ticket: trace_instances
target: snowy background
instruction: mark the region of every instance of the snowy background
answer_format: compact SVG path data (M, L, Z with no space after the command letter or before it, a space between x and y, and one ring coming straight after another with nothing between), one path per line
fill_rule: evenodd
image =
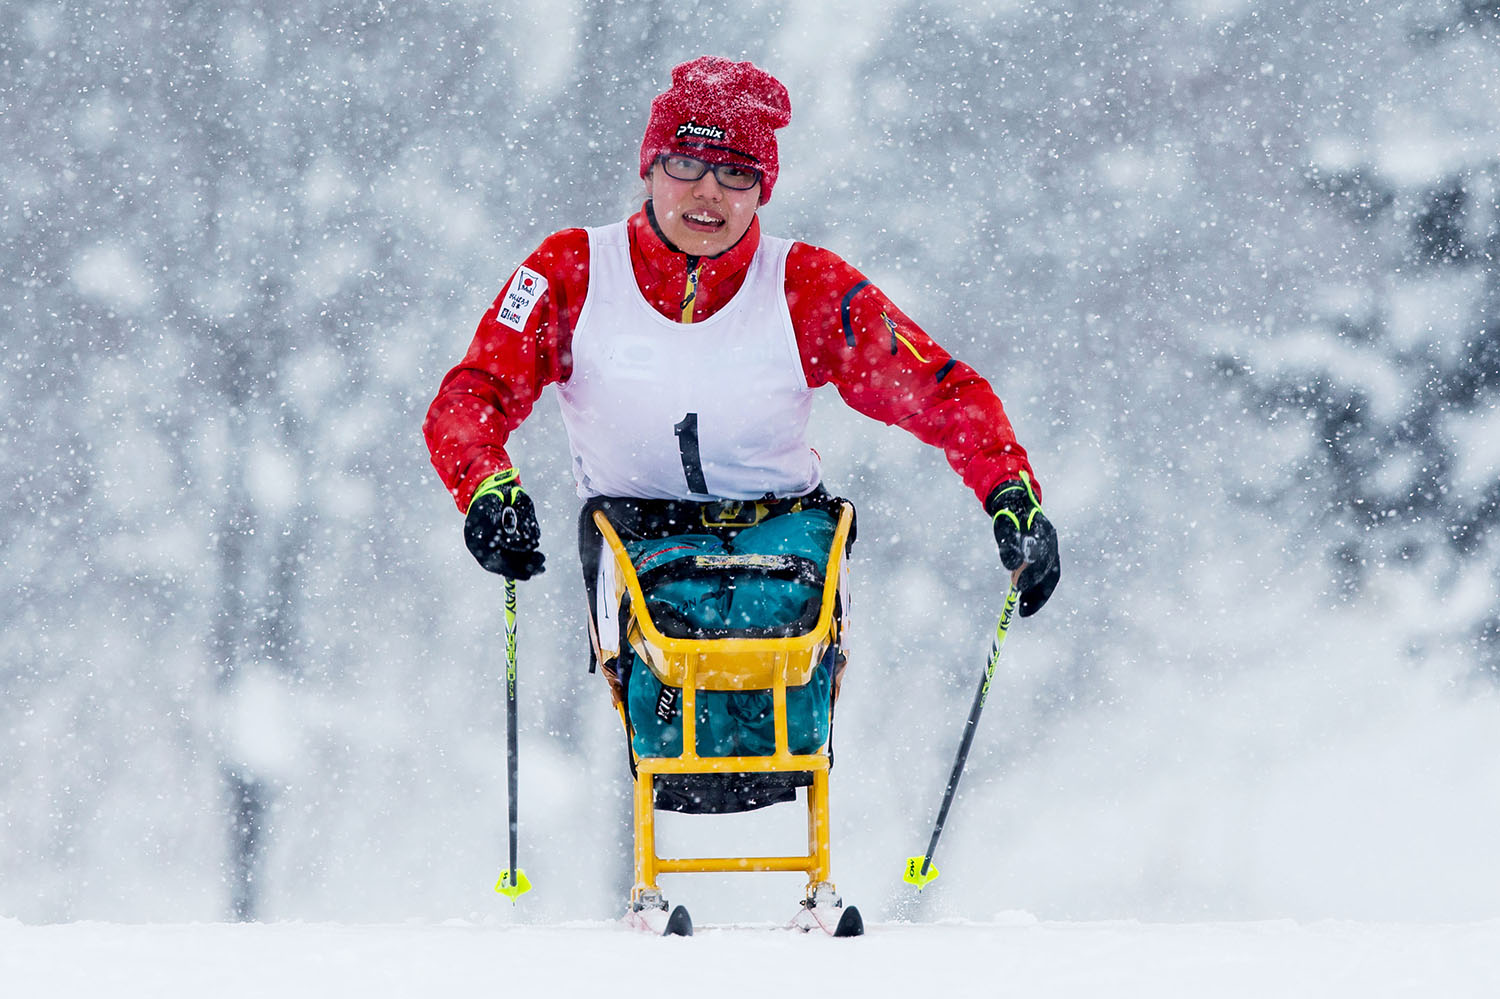
M15 0L0 13L0 309L7 343L1 359L0 914L0 937L27 923L261 921L549 923L615 916L630 880L624 745L602 681L587 674L566 447L556 409L545 399L512 450L539 505L551 570L521 590L522 864L536 888L514 909L491 890L505 859L501 588L463 550L459 516L428 465L419 422L507 273L551 230L618 220L638 205L637 151L648 105L676 62L708 51L755 60L788 84L795 108L765 229L830 247L864 270L948 348L992 378L1034 460L1064 544L1064 582L1045 612L1014 627L939 857L945 877L915 901L898 879L904 857L923 849L1000 604L1002 576L983 514L936 452L822 399L814 435L831 487L859 503L856 657L843 690L834 781L835 877L871 921L962 919L1476 921L1500 918L1500 593L1500 409L1500 2L1083 2L679 3L437 4ZM667 880L702 921L783 918L800 878ZM679 843L707 834L703 826L667 826Z

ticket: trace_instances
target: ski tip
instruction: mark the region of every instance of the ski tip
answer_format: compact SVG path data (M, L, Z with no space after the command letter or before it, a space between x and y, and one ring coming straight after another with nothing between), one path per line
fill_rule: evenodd
M510 898L514 905L518 897L531 889L531 885L523 870L517 868L514 872L507 870L502 873L495 887L495 891Z
M662 935L667 936L680 936L689 937L693 935L693 926L691 918L686 908L679 904L671 912Z
M939 877L939 872L935 865L931 864L930 859L922 856L918 856L907 859L903 880L908 883L914 885L919 891L932 881Z
M863 936L865 931L864 922L856 906L847 906L841 916L833 934L834 938L842 938Z

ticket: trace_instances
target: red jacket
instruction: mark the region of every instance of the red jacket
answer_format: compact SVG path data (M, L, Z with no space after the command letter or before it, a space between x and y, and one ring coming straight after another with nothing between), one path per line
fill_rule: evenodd
M924 442L942 448L948 461L982 502L997 483L1032 470L995 392L970 366L952 358L863 275L832 252L799 242L793 244L787 259L785 292L808 386L833 385L852 408L883 423L900 425ZM571 336L589 287L589 243L584 229L567 229L550 236L523 263L547 278L547 287L520 334L496 320L501 298L485 313L463 360L446 375L423 426L432 461L461 511L466 511L474 492L488 476L511 467L504 443L529 414L546 384L565 381L571 375ZM761 237L758 216L736 246L715 258L691 258L664 242L645 207L628 221L634 275L645 297L664 317L699 322L713 314L739 290ZM699 267L698 288L691 304L685 302L690 267Z

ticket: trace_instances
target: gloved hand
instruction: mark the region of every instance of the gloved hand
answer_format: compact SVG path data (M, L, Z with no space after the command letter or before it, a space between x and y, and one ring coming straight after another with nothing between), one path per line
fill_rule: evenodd
M464 529L466 545L483 569L517 580L525 580L544 571L545 556L538 550L540 531L532 501L519 484L519 477L514 468L488 477L475 493L467 512Z
M1007 570L1022 569L1017 585L1020 591L1019 612L1022 617L1028 617L1040 609L1050 597L1060 578L1060 563L1056 530L1043 513L1035 494L1029 474L1023 471L1020 478L1008 480L996 486L986 501L985 509L991 516L1002 563Z

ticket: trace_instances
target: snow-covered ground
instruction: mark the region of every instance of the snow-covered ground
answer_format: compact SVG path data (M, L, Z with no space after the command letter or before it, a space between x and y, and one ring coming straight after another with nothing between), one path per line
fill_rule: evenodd
M1281 921L1181 924L1122 922L1053 923L1018 914L989 923L873 924L864 939L838 940L762 926L702 926L693 939L658 939L595 921L548 926L465 923L391 925L269 924L132 925L89 923L33 926L0 921L0 996L169 999L176 997L398 997L491 994L550 997L676 994L765 997L793 987L820 996L943 996L960 987L965 995L1194 999L1319 997L1456 999L1500 995L1500 921L1443 925Z

